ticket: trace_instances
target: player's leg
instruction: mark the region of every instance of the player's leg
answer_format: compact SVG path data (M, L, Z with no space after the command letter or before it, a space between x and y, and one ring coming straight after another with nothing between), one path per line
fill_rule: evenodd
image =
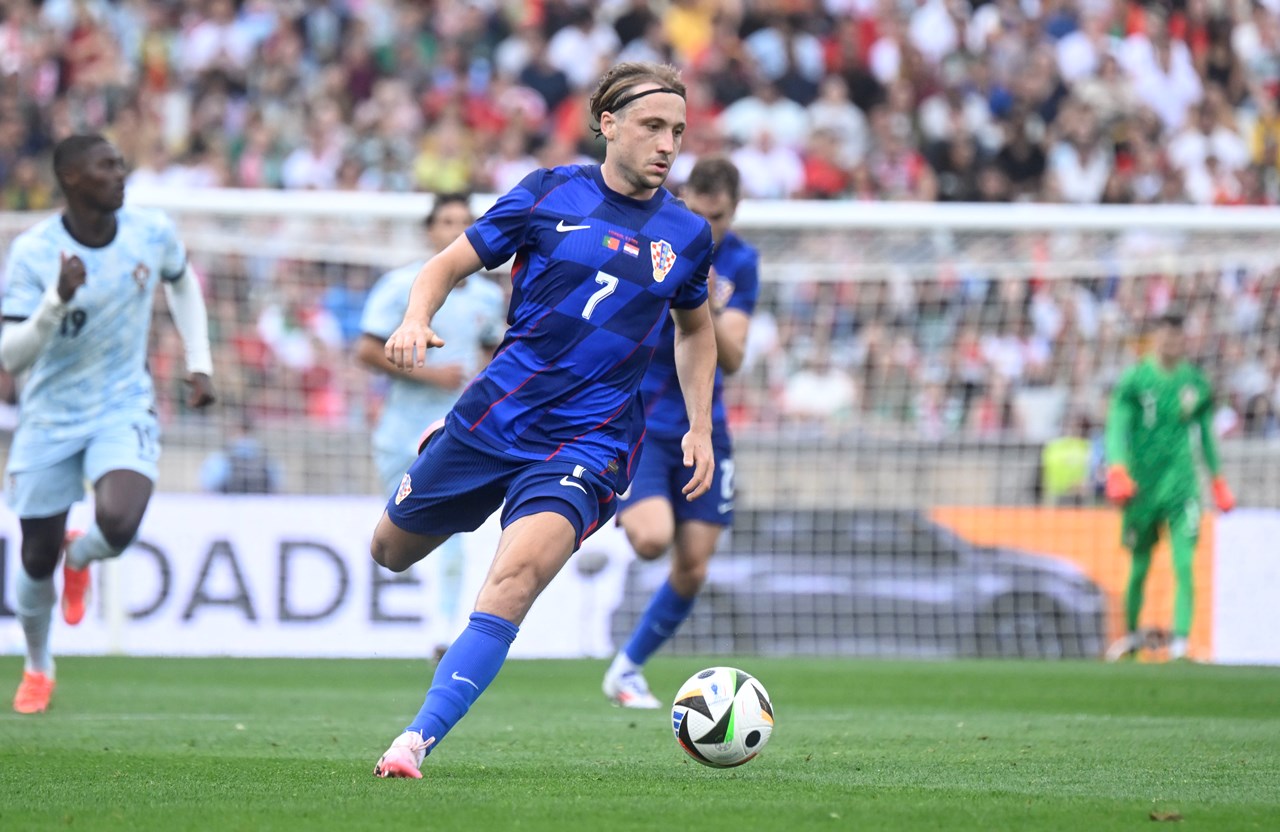
M385 510L375 529L371 545L371 555L376 563L394 572L403 572L427 556L445 541L451 534L419 534L400 528Z
M401 736L396 739L374 769L380 777L419 777L422 758L437 746L496 677L530 607L586 537L611 516L615 504L607 485L578 466L538 464L528 465L510 481L502 520L504 528L493 563L482 587L468 625L440 659L422 708Z
M445 430L438 430L423 438L422 451L403 474L375 529L371 545L371 554L376 563L394 572L402 572L429 555L455 533L477 529L501 503L509 463L503 458L486 454L461 443Z
M660 558L672 547L675 535L675 519L670 500L668 496L651 494L647 496L633 496L619 507L618 525L622 527L632 548L640 559L648 561ZM642 492L633 484L633 494Z
M64 539L67 514L64 512L51 518L24 518L20 520L22 532L21 558L22 564L16 579L16 614L23 632L26 646L23 676L13 701L14 710L19 713L32 714L47 710L54 688L55 670L50 647L50 635L52 612L56 596L53 578Z
M1115 661L1136 655L1142 644L1139 626L1145 594L1145 586L1151 563L1152 552L1157 541L1160 520L1150 512L1127 509L1124 515L1123 542L1131 555L1131 567L1125 595L1125 616L1126 632L1120 639L1109 647L1106 656L1107 661Z
M630 487L619 505L619 521L638 557L644 560L654 560L666 553L676 540L677 507L685 503L681 489L685 478L678 440L653 438L644 446ZM607 699L622 707L653 709L661 704L651 693L641 667L682 622L693 605L691 599L680 598L672 590L669 581L664 581L651 598L627 641L619 650L607 669L602 682L602 690Z
M68 536L67 556L64 562L62 608L64 620L73 625L83 620L91 580L89 567L92 562L117 557L135 540L158 476L159 430L154 414L145 411L125 415L94 433L85 449L84 475L94 483L95 505L95 520L88 530L71 532Z
M562 514L544 512L520 518L504 529L497 551L467 626L439 660L422 708L375 767L376 776L418 778L422 757L437 746L497 676L523 620L534 600L565 564L575 548L575 528Z
M678 523L669 577L656 591L628 642L615 658L605 676L604 691L609 700L623 707L643 709L657 709L663 704L652 695L642 669L652 655L672 638L692 612L697 596L705 582L709 562L715 550L724 526L697 520L688 520Z
M651 694L641 669L650 656L669 636L683 619L692 602L684 603L673 595L669 583L664 581L651 598L627 641L615 655L602 680L602 691L607 699L621 707L653 709L662 704ZM629 499L619 507L619 519L637 556L643 560L656 560L669 550L675 538L675 517L668 493L666 469L661 478L652 476L640 477L647 472L643 460L628 495ZM662 494L654 494L655 486L661 487Z
M1169 526L1175 581L1173 636L1170 646L1170 658L1175 660L1188 658L1188 641L1191 629L1195 593L1193 568L1195 551L1198 540L1201 515L1199 499L1188 499L1180 510L1172 512L1169 519Z
M50 648L51 617L56 595L53 578L64 544L68 508L84 496L81 453L73 451L62 460L31 470L9 472L10 491L7 495L11 506L20 519L22 538L20 550L21 566L16 577L16 613L27 645L23 677L14 698L14 709L20 713L38 713L47 709L54 687L55 667ZM28 456L28 448L16 440L10 455L19 459Z
M87 597L91 582L89 565L95 561L118 557L135 539L153 490L153 480L136 471L121 469L107 472L95 481L95 522L87 531L72 531L67 536L67 556L64 562L62 608L64 620L71 625L80 624L85 614Z
M463 536L455 535L440 544L435 553L435 558L439 564L436 601L439 624L435 649L435 659L441 658L460 628L460 614L463 609L461 594L465 575L465 549Z

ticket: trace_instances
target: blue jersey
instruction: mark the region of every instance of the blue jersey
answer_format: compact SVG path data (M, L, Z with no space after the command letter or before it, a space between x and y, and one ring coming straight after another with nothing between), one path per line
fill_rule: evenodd
M442 348L429 350L426 360L437 365L459 363L466 378L475 377L482 363L481 347L494 347L502 333L504 298L502 288L477 274L453 289L433 319L432 328L446 342ZM445 416L458 398L459 391L443 389L394 375L390 381L390 388L374 438L374 449L402 459L401 466L406 467L417 455L417 444L425 427ZM361 319L361 331L385 342L403 321L412 286L421 267L420 263L391 271L381 277L370 292Z
M493 360L463 394L446 422L453 435L520 459L572 461L600 474L620 492L626 488L645 427L638 389L672 308L693 309L704 303L713 245L709 225L663 188L648 200L631 199L607 188L599 166L569 166L533 172L465 232L486 267L493 269L514 255L509 328Z
M644 401L647 430L651 435L679 439L689 430L687 411L677 375L674 348L675 328L669 321L664 327L653 361L642 383L641 390ZM759 293L758 252L734 233L730 231L717 247L714 255L715 291L724 308L740 310L749 316L753 314ZM712 415L713 419L713 436L727 438L727 420L722 398L723 376L718 367L716 372Z
M90 435L120 412L134 412L154 407L153 384L146 365L154 292L159 280L179 279L185 270L186 252L171 221L161 212L128 207L117 211L117 231L113 241L99 248L87 247L70 236L60 216L48 217L14 240L5 265L5 287L2 311L5 318L24 319L35 312L44 293L59 280L61 252L81 257L87 278L67 306L65 315L35 360L21 394L19 419L23 427L35 431L48 443Z

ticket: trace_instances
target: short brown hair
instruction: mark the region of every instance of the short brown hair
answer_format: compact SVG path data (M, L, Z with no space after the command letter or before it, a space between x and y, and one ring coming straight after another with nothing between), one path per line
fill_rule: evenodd
M436 195L429 213L425 218L424 225L428 228L433 226L439 217L440 211L451 204L461 204L470 211L470 198L468 194L460 192L447 192Z
M599 136L601 116L606 112L616 113L620 103L624 106L626 97L638 86L645 83L651 83L673 90L683 98L686 94L686 87L680 77L680 72L675 66L646 62L623 62L612 67L603 74L590 100L591 128Z
M723 193L728 195L733 203L740 201L740 172L734 163L724 156L707 156L698 159L692 168L685 184L686 190L709 196Z

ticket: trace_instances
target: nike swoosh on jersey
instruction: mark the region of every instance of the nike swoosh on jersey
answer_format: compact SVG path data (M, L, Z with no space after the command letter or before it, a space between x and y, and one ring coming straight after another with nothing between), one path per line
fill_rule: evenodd
M584 494L587 493L585 488L582 484L571 479L566 474L560 481L561 485L577 488L583 492Z
M560 220L556 226L556 230L561 233L578 230L589 229L590 225L565 225L563 220Z

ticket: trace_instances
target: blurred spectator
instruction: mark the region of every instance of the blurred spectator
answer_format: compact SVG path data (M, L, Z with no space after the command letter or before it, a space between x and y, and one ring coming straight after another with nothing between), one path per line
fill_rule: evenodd
M242 417L234 423L236 427L234 434L227 441L223 449L212 454L204 460L199 471L199 481L202 490L212 493L231 494L270 494L280 492L282 483L282 476L280 464L271 458L262 441L254 435L253 424L244 411L240 411Z
M866 154L869 141L867 120L862 111L849 100L847 83L838 74L825 77L820 86L817 99L807 107L808 127L811 135L824 130L838 145L838 156L841 166L847 170L860 163Z
M320 421L338 421L344 416L345 407L336 384L335 368L342 355L343 337L341 325L319 302L311 278L298 269L292 269L290 274L278 280L281 301L266 305L259 318L257 332L275 369L275 376L266 385L265 393L271 398L266 407L271 411L291 408L290 402L303 401L306 414Z
M742 184L744 195L752 198L785 199L799 194L805 186L805 167L798 153L790 147L776 143L770 126L761 125L749 144L731 153L731 159L742 173Z
M2 195L3 209L9 211L46 211L53 207L53 189L41 178L35 159L28 157L18 158L7 176Z
M1105 146L1093 112L1080 104L1066 107L1061 115L1062 137L1053 147L1047 158L1048 185L1062 201L1080 203L1099 203L1112 172L1113 156L1109 147Z
M1166 14L1161 7L1153 5L1145 9L1146 31L1132 33L1124 42L1121 63L1125 70L1133 78L1136 93L1140 101L1158 114L1166 130L1173 131L1182 126L1191 107L1203 98L1203 83L1194 66L1190 50L1185 42L1171 38L1168 30Z
M75 130L99 129L113 135L132 167L129 186L505 192L535 166L592 162L601 147L586 130L581 89L616 59L674 60L688 84L686 138L669 183L677 186L695 159L712 152L732 153L751 197L1149 204L1273 204L1280 202L1280 4L1185 1L1168 6L1108 0L711 3L708 0L541 4L415 0L13 0L0 18L0 199L8 210L48 210L58 196L48 171L52 142ZM1069 390L1071 413L1088 411L1118 367L1124 365L1140 323L1172 303L1189 300L1202 355L1237 361L1236 347L1244 349L1249 333L1280 329L1276 274L1186 275L1163 267L1168 242L1134 234L1112 240L1073 240L1107 263L1112 254L1138 256L1147 268L1141 273L1060 279L1062 241L1020 239L1012 249L990 237L960 246L934 283L912 276L789 291L775 315L778 355L769 364L770 385L786 385L781 366L810 348L803 338L830 345L807 373L849 382L847 413L911 426L924 436L1021 430L1028 387L1059 384ZM346 265L303 268L270 257L203 256L227 381L257 414L295 415L297 394L320 421L345 418L357 393L336 350L351 333L349 312L368 275ZM1237 354L1250 382L1223 404L1223 420L1238 434L1271 432L1280 393L1280 359L1252 348ZM803 244L851 247L851 261L884 244L885 262L913 270L917 253L898 240L820 235Z
M848 373L832 365L829 349L819 346L813 348L800 367L790 375L782 394L784 415L793 419L825 421L837 418L848 418L856 402L856 390Z
M775 84L769 81L761 81L754 85L751 95L742 98L725 108L720 117L720 129L729 138L744 145L757 140L761 132L767 130L771 136L772 142L793 150L802 147L810 127L808 114L798 102L783 97Z

